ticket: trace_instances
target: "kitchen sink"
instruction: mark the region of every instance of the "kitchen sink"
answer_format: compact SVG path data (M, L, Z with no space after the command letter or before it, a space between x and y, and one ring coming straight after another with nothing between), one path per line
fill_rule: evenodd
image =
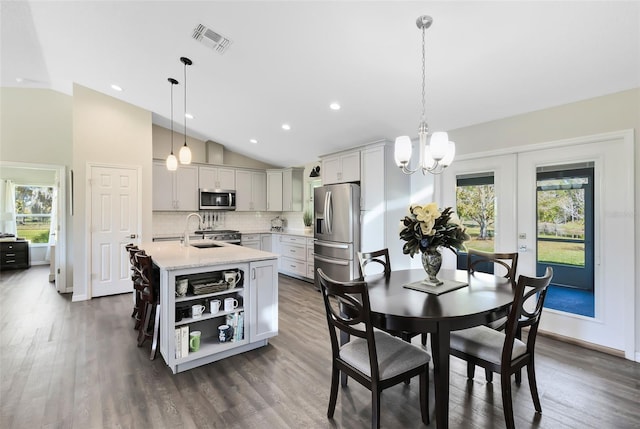
M225 247L223 246L215 243L207 242L197 242L195 243L191 243L190 246L198 248L214 248Z

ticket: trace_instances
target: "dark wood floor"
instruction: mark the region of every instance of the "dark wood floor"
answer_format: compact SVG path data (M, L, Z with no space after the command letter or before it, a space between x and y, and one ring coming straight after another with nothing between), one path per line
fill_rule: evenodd
M59 295L47 280L49 267L33 267L29 270L0 273L1 336L0 428L13 428L367 428L370 424L370 397L367 390L353 382L340 391L334 421L325 418L330 382L330 348L320 295L310 284L280 276L280 333L266 347L176 375L172 374L161 357L148 361L149 342L142 348L136 348L129 294L72 303L70 295ZM537 370L543 415L534 412L525 378L521 387L513 387L517 428L640 428L640 364L539 336ZM504 428L499 381L487 385L480 370L472 383L466 380L465 364L452 357L450 420L452 428ZM384 391L382 399L382 426L389 428L421 428L417 381L407 386L402 384ZM431 409L433 423L433 389L431 385Z

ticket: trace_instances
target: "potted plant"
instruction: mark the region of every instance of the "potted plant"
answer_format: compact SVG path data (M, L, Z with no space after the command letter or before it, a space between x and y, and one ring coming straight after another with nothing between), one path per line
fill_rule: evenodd
M313 216L310 210L306 210L303 214L303 222L305 226L305 231L307 232L311 232L312 228Z

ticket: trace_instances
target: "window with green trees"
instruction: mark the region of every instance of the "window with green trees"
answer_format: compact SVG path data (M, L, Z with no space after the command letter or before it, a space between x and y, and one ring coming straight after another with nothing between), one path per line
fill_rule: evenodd
M48 243L50 230L51 219L54 191L54 187L40 186L16 185L15 189L16 201L15 199L17 235L31 241L31 243Z

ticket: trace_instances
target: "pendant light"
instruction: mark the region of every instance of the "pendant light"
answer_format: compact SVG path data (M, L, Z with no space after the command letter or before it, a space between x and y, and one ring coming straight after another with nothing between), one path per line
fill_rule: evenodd
M166 160L166 165L167 169L171 171L175 171L178 165L178 161L176 157L173 152L173 139L174 135L173 126L173 86L179 83L173 78L167 78L171 85L171 99L170 97L171 103L171 117L170 115L171 123L171 151L169 155Z
M395 159L396 163L405 174L412 174L420 170L424 175L428 172L434 174L438 174L451 164L455 155L455 144L449 140L447 132L436 132L432 133L428 146L427 139L429 131L426 121L425 106L425 82L426 78L425 65L425 32L431 25L433 21L432 17L424 15L417 18L416 23L417 27L422 31L422 115L418 130L419 140L419 159L418 164L415 169L409 169L409 163L412 153L412 143L409 136L401 136L396 138L395 143Z
M191 151L187 144L187 88L186 69L188 65L192 65L192 61L188 58L184 57L181 57L180 60L184 65L184 125L184 144L181 148L179 152L179 158L181 164L190 164L192 157Z

